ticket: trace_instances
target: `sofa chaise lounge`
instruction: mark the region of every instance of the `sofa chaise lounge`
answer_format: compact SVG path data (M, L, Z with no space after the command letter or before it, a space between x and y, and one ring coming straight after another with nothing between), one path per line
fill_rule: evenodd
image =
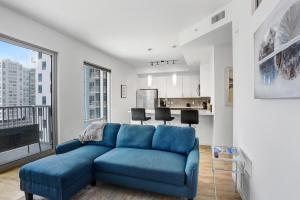
M90 184L95 185L96 181L105 182L127 187L153 192L192 199L196 196L197 190L199 162L199 143L197 138L195 138L195 130L190 127L180 127L161 125L156 128L149 125L134 125L109 123L104 127L104 137L102 142L88 142L81 144L78 140L74 140L61 144L56 147L56 154L33 162L25 165L20 169L20 188L25 192L26 200L32 200L34 194L48 198L51 200L68 200L73 195L81 189Z

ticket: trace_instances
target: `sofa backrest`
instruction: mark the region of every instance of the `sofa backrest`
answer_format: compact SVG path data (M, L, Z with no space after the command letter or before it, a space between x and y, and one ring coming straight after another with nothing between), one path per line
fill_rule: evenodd
M86 142L85 144L90 145L98 145L105 146L113 148L116 147L116 141L119 130L121 126L121 124L115 123L107 123L104 128L103 133L103 140L99 142L93 141Z
M120 129L118 134L117 139L116 147L127 147L132 148L147 149L151 149L152 145L152 140L155 129L155 127L150 125L135 125L123 124Z
M191 127L182 127L163 125L159 125L156 129L156 130L153 136L152 149L166 151L183 154L187 154L193 149L195 142L195 129Z

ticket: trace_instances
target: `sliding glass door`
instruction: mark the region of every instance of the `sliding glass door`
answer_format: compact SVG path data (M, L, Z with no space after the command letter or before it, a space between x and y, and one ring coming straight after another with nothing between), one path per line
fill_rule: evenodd
M103 121L105 122L110 121L110 79L111 71L96 65L84 62L84 124L85 126L94 121Z
M0 169L18 162L19 163L25 162L46 152L50 152L54 149L55 141L53 112L55 103L54 98L53 75L56 57L54 52L5 36L0 36Z

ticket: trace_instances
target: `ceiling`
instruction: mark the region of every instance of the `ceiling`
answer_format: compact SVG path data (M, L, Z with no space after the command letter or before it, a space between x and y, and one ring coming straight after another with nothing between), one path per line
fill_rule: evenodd
M17 11L39 22L101 50L111 55L119 58L136 67L142 67L149 66L148 61L165 60L179 60L179 64L186 64L181 49L178 45L180 32L196 23L214 11L230 2L232 0L87 0L21 0L0 0L0 3L7 7ZM150 47L153 51L147 51ZM174 44L177 48L172 48Z
M211 48L212 46L225 45L232 45L232 23L230 22L200 37L186 44L181 47L181 51L183 52L186 63L192 68L196 66L199 66L199 64L206 64L211 62L211 58L212 54Z

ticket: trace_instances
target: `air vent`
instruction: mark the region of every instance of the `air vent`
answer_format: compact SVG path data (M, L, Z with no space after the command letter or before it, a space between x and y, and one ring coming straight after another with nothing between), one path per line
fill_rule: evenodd
M222 11L211 18L211 23L214 24L219 21L225 18L225 10Z
M243 200L250 200L250 177L246 170L241 176L241 181L240 194Z
M240 153L241 153L240 157L240 161L242 173L240 179L240 193L243 200L249 200L251 199L250 196L251 191L250 182L252 174L252 162L246 154L242 149L240 149Z

